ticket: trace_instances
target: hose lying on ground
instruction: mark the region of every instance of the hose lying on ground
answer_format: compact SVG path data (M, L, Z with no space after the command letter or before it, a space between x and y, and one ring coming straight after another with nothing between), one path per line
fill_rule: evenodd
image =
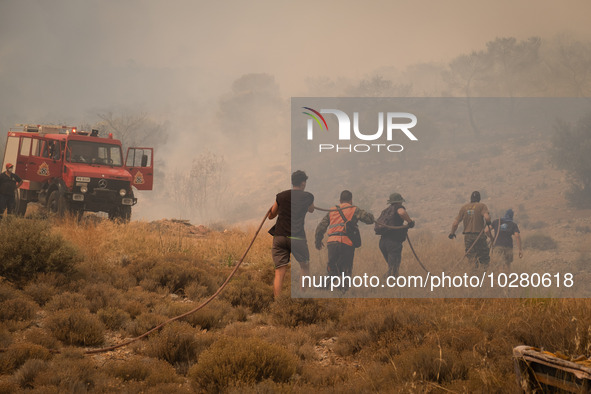
M251 248L270 212L270 208L266 213L265 216L258 227L249 245L239 261L221 286L217 290L214 294L193 309L180 315L173 317L151 329L143 334L134 338L128 340L119 344L103 348L90 350L86 351L85 354L96 354L111 351L128 345L139 340L160 329L171 322L178 320L194 313L201 309L219 295L220 293L226 286L237 271Z

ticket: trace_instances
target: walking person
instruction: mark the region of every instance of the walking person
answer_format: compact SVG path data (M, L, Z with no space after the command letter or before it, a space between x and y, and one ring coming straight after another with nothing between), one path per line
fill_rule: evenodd
M494 232L493 236L494 242L493 246L497 252L501 255L507 267L509 268L514 259L513 252L513 238L514 236L518 249L518 254L519 258L523 258L522 245L519 228L516 222L514 222L514 213L512 209L508 209L503 217L492 222L491 226Z
M305 190L308 177L304 171L297 170L292 175L292 188L281 192L276 195L276 200L270 211L268 218L273 219L277 216L277 221L273 229L273 239L272 256L275 267L274 288L274 294L276 298L280 295L285 274L292 254L299 263L303 275L309 275L309 263L310 257L304 229L305 217L308 212L312 213L314 209L314 196Z
M401 255L403 247L402 243L406 240L408 229L414 227L415 223L410 217L402 204L406 200L398 193L392 193L387 202L389 206L381 212L380 216L376 222L374 229L376 234L381 236L379 243L379 247L382 254L388 265L388 270L384 276L390 276L397 277L401 261ZM386 226L398 227L403 226L406 221L408 228L396 229L389 228Z
M327 272L329 276L339 276L344 275L351 278L354 258L355 248L361 245L354 245L355 241L347 230L352 227L356 227L359 221L368 224L374 223L374 217L372 214L354 206L352 200L352 193L348 190L343 190L340 195L340 204L330 209L332 210L321 220L316 229L315 236L315 245L316 249L321 250L324 245L322 241L325 233L328 233L327 245L328 255ZM343 290L348 290L345 286Z
M470 202L463 205L452 225L451 231L448 238L453 240L456 236L455 234L461 221L463 224L463 231L465 247L469 261L477 268L480 265L486 268L490 261L489 249L486 238L485 226L490 226L491 220L487 206L480 202L481 198L479 191L474 191L471 195Z
M8 214L12 214L14 210L16 202L15 199L15 192L23 183L22 179L17 175L13 173L14 167L10 162L5 165L6 171L0 174L0 219L6 210Z

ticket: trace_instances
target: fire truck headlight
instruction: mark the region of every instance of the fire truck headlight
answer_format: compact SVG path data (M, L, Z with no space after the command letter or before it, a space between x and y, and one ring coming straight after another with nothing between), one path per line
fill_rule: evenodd
M80 186L80 189L81 193L87 193L88 189L89 188L85 185Z
M121 189L119 192L120 196L123 197L127 194L126 190L125 189Z

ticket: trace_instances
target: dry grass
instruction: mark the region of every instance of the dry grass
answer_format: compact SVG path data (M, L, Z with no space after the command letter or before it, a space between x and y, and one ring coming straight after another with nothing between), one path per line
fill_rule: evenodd
M239 259L254 230L211 233L205 238L190 238L158 231L146 223L137 222L124 225L98 220L79 223L68 220L51 222L51 231L72 242L81 257L71 274L45 273L33 277L23 287L0 281L0 345L7 350L0 354L0 393L31 389L43 392L125 391L130 392L189 392L193 390L239 392L389 392L395 387L398 392L476 391L507 392L516 390L511 354L512 347L525 344L575 355L591 355L591 303L586 300L555 299L291 299L287 294L274 301L272 295L273 270L270 253L270 237L263 233L233 281L220 297L197 313L167 326L141 343L115 355L92 358L66 346L92 346L140 335L167 319L191 309L215 291ZM410 237L424 263L434 270L452 270L463 254L463 242L418 229ZM374 238L366 237L355 258L354 273L370 272L380 274L386 267ZM572 231L581 239L571 254L583 264L591 253L588 233ZM548 260L558 257L559 249L533 252L518 263L534 269L540 256ZM415 274L420 270L405 243L401 274ZM325 273L326 256L312 252L312 273ZM54 348L63 352L52 356Z

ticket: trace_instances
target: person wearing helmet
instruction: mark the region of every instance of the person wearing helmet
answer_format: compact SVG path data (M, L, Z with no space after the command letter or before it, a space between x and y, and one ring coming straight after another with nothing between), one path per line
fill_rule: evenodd
M13 173L14 167L11 163L7 163L5 167L6 171L0 174L0 219L6 210L9 215L14 211L15 205L15 193L16 189L22 185L22 179L17 175Z
M392 193L387 202L389 206L383 210L375 224L374 230L376 234L381 236L379 243L379 247L382 254L388 265L388 270L385 276L397 276L401 262L402 244L406 239L407 235L407 228L399 229L391 229L386 226L402 226L406 220L408 228L413 228L415 223L410 217L402 204L406 200L398 193Z
M501 255L507 267L509 267L513 261L513 237L515 237L518 249L519 258L523 258L522 246L519 227L515 221L514 223L514 212L512 209L508 209L503 217L494 221L491 226L494 232L494 246L497 253Z
M463 223L463 229L465 248L469 260L477 269L480 263L485 269L490 261L489 248L486 239L485 225L487 227L491 225L491 218L487 206L480 202L481 198L479 191L474 191L471 195L469 203L463 205L452 225L451 231L448 237L453 240L456 236L455 233L461 220Z

